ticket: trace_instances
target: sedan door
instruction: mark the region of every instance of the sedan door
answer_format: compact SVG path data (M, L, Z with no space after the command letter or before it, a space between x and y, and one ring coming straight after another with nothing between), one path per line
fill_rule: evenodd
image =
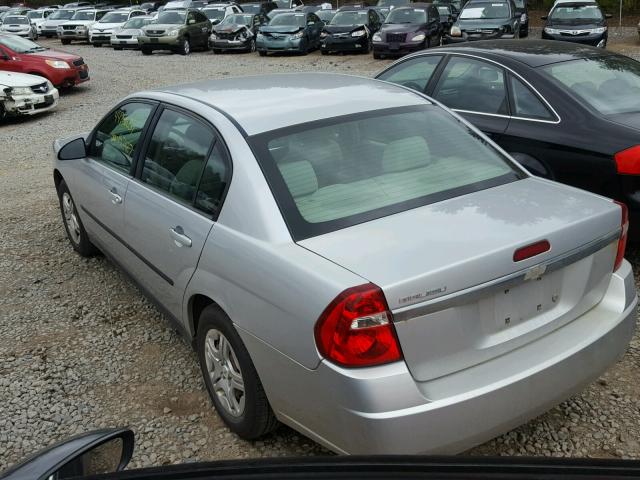
M75 199L79 214L88 230L100 245L126 268L129 252L123 238L123 222L127 191L146 126L149 122L158 103L137 100L120 105L106 116L93 133L88 148L88 156L81 160L74 161L73 177L69 186L72 195Z
M214 224L214 217L228 173L226 150L209 124L182 110L172 107L165 107L161 113L141 157L136 177L129 185L124 223L126 241L138 254L138 261L133 274L147 290L171 315L178 319L182 317L182 304L184 291L195 270L206 239Z
M451 55L435 85L428 94L463 116L486 134L496 140L503 134L509 124L509 112L508 91L506 85L506 75L503 68L490 62L464 56Z

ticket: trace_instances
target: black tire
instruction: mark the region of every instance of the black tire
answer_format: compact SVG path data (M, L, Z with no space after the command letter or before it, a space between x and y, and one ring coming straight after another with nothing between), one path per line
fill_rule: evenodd
M152 54L152 50L147 48L142 47L141 50L142 54L145 55L150 55Z
M66 233L70 243L75 251L84 257L90 257L96 254L98 250L91 242L79 216L77 210L75 203L64 180L62 180L58 186L57 190L58 194L60 209ZM65 214L65 207L62 205L66 194L71 201L71 208L78 225L77 240L74 237L70 229L71 228Z
M186 36L182 41L182 42L181 46L177 49L177 52L181 55L189 55L191 52L191 48L190 39Z
M7 119L7 115L4 107L3 104L0 103L0 123L5 121Z
M213 54L217 54L221 53L221 50L219 49L213 48L212 50Z
M121 47L114 47L114 49L113 47L114 51L121 51L124 49Z
M256 50L256 43L255 39L251 39L247 52L250 53L254 53Z
M62 46L63 45L67 45L71 44L71 40L67 39L61 39Z
M101 43L93 43L93 45L95 48L99 48L103 46L102 45Z
M197 354L206 386L213 404L216 410L229 429L244 439L250 440L258 438L275 430L279 424L269 404L267 397L249 354L240 337L227 315L218 307L213 304L204 309L200 316L196 342ZM206 334L213 329L217 330L225 336L234 351L242 377L244 386L245 403L244 410L240 416L234 416L224 408L213 388L206 364L205 349Z
M267 54L267 52L265 51L259 51L259 55L262 57L265 57Z
M327 55L328 53L328 51L326 50L321 50L321 55Z
M373 58L376 59L381 59L383 58L382 54L381 54L374 52L373 54Z

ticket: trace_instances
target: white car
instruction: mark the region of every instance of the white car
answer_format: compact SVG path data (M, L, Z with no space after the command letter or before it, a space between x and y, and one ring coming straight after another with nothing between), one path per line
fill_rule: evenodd
M222 3L218 4L210 4L201 10L207 17L213 25L219 24L225 18L229 15L237 13L242 13L242 9L235 4Z
M37 40L38 34L35 26L26 15L12 15L4 18L2 25L0 25L0 33L8 33L31 39L32 40Z
M50 8L42 8L35 10L29 11L26 16L28 17L32 24L36 25L36 31L39 36L41 34L42 26L45 21L50 14L57 10Z
M100 47L104 44L109 44L112 36L116 30L120 30L125 23L131 19L137 17L146 16L146 11L135 9L120 9L108 13L97 22L93 24L89 30L89 42L96 47Z
M57 27L57 34L60 39L62 44L66 45L71 43L72 40L89 41L89 30L92 25L104 17L111 10L105 10L86 9L82 10L78 10L71 19Z
M58 90L46 79L39 76L13 72L4 71L0 71L0 122L10 116L28 116L44 112L53 109L57 106L59 95Z

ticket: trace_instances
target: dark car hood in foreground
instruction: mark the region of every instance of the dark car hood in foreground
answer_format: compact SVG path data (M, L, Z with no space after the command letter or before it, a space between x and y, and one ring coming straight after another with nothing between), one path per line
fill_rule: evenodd
M372 478L388 480L405 479L437 479L446 478L450 480L490 479L515 480L526 479L549 480L573 478L584 480L611 480L623 478L636 478L640 473L640 462L631 460L505 457L496 458L486 457L420 457L399 455L370 457L349 456L341 457L237 460L206 463L195 463L125 471L114 474L91 477L85 480L183 480L187 478L195 480L266 479L357 479Z
M295 33L299 31L305 27L296 26L292 25L288 26L267 26L260 27L260 32L271 33Z
M494 19L472 20L458 20L456 24L462 31L481 29L497 29L503 26L511 23L511 18L502 18L500 19Z
M331 34L338 33L348 33L353 31L362 29L365 26L363 25L337 26L338 25L326 25L324 28L325 31L331 33Z
M380 33L408 33L417 32L425 28L425 24L383 24L380 29Z

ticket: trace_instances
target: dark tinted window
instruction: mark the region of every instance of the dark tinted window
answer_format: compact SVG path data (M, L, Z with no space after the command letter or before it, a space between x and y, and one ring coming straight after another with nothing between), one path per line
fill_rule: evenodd
M435 89L433 97L451 108L476 112L496 114L508 114L508 105L505 84L504 72L501 68L490 63L462 57L452 57L448 63Z
M142 176L144 182L188 203L193 204L199 179L209 155L214 139L214 134L211 128L194 118L172 110L164 110L154 130L149 146L145 155Z
M538 119L554 120L554 116L550 112L537 95L536 95L525 85L519 80L512 76L510 77L514 111L512 112L514 116Z
M404 62L385 72L377 78L399 84L418 91L423 92L442 57L443 56L430 55L423 57L418 57Z
M126 173L130 171L134 152L141 137L142 131L154 107L153 105L144 103L129 103L120 107L110 114L98 127L90 151L92 157Z
M229 163L225 149L221 142L217 141L208 159L200 180L196 195L195 204L196 208L208 213L212 214L220 209L222 197L230 175Z

